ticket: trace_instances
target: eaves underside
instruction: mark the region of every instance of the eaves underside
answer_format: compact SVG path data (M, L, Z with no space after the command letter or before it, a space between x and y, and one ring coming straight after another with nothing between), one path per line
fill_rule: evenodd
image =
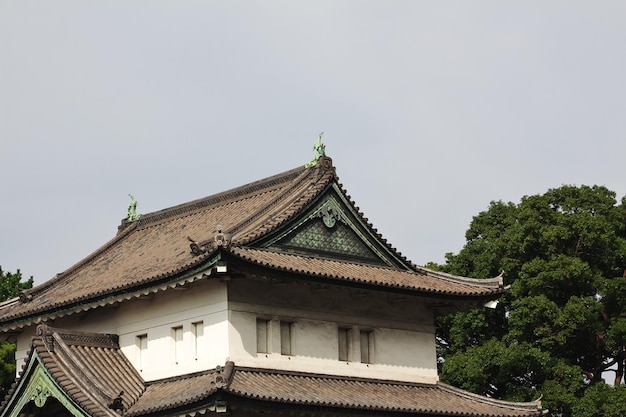
M306 277L306 281L320 286L339 287L349 288L367 293L386 293L390 296L405 297L413 297L427 301L427 306L431 306L435 307L440 306L452 307L457 304L462 305L470 304L475 305L498 298L504 291L494 291L487 293L483 293L476 295L468 295L429 291L421 291L409 288L390 286L383 286L348 280L339 280L321 276L310 275ZM265 281L269 279L273 281L286 283L295 282L293 273L272 270L271 275L258 270L254 272L249 272L249 277L255 279L260 279Z

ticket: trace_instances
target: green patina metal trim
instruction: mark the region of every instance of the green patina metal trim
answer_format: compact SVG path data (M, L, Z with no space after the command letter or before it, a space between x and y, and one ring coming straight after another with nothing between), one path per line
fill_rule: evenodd
M308 168L316 165L319 159L325 156L325 146L322 142L322 138L323 132L321 132L318 137L316 141L316 143L313 149L316 153L313 159L305 164L305 167Z
M341 257L353 258L383 265L387 265L387 263L382 261L374 252L357 237L353 230L341 223L335 225L332 229L327 227L318 219L312 219L300 229L280 240L275 243L276 246L284 248L287 250L294 250L317 253L322 253L335 255Z
M348 255L352 254L364 258L371 258L365 254L365 250L377 258L380 262L392 267L399 267L406 270L412 270L402 260L397 258L386 246L381 245L376 236L372 235L365 224L363 224L358 214L353 211L335 184L333 184L324 192L307 213L279 232L272 236L259 242L261 247L269 247L295 240L298 233L313 233L315 229L308 226L311 221L321 218L327 229L337 228L339 223L346 228L336 235L338 239L331 245L338 249L338 254ZM306 249L304 242L312 242L315 237L301 236L301 248ZM317 243L313 243L308 249L315 251ZM347 233L353 233L349 237Z
M298 226L274 242L274 245L296 248L313 251L332 252L338 255L353 256L387 264L387 262L382 262L380 254L373 250L372 245L364 241L364 236L359 235L354 224L342 209L340 205L333 196L329 196L311 213L298 223Z
M4 417L18 417L26 405L32 401L36 406L40 408L44 407L49 397L53 397L74 416L79 417L88 417L89 415L70 399L56 383L47 371L38 356L33 355L28 370L30 374L24 382L28 381L25 388L16 390L15 393L19 393L19 397L13 397L17 400L11 405L9 402L2 415Z
M131 201L128 206L127 212L127 216L126 220L130 222L138 220L141 216L141 215L137 213L137 201L134 197L133 195L129 194Z

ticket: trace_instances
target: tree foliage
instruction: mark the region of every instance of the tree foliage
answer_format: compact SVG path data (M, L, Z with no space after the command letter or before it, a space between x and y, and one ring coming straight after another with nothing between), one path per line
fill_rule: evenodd
M519 204L492 202L487 210L474 217L466 234L466 244L458 254L446 254L446 263L437 267L449 273L480 278L503 275L505 284L511 288L501 299L496 309L482 308L438 318L438 347L442 360L441 376L443 380L477 393L510 400L532 400L542 396L544 405L549 408L553 416L590 416L626 415L622 405L611 408L599 398L619 400L626 397L626 390L623 386L626 353L626 198L618 203L614 192L600 186L563 186L543 194L523 197ZM614 388L602 381L607 377Z
M15 355L16 345L9 341L5 341L0 344L0 395L3 396L14 380L15 376L16 366ZM3 271L0 266L0 301L5 301L18 296L20 291L26 289L31 288L33 284L33 276L24 281L21 273L19 269L14 273Z
M0 265L0 302L5 301L18 296L21 290L28 289L32 287L34 280L32 276L24 282L23 277L19 269L14 273L4 271Z

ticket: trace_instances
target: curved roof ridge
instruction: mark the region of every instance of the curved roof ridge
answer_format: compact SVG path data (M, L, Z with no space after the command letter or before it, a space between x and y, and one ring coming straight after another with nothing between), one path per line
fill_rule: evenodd
M541 399L527 402L517 402L497 399L470 392L439 381L437 385L441 388L453 394L488 404L492 404L513 409L528 410L542 410Z
M332 165L332 159L328 157L322 157L315 166L305 168L302 176L273 200L257 211L254 216L250 216L240 223L234 226L229 232L234 234L241 231L241 236L237 243L243 245L259 239L294 217L332 181L337 178L334 167ZM268 214L273 207L277 213L265 224L259 224L264 214ZM294 192L299 188L304 187L309 184L307 189L300 193ZM287 211L280 211L281 207Z
M301 174L301 176L290 186L281 192L277 197L260 208L251 216L245 219L241 222L233 226L229 231L229 232L234 234L243 230L248 226L252 224L270 211L271 208L275 208L283 206L288 206L290 202L294 200L298 195L293 196L291 195L295 190L303 185L309 177L312 171L308 169Z
M481 287L486 285L496 287L503 287L503 279L502 275L497 276L497 277L481 279L482 278L474 278L461 276L439 271L436 271L428 268L422 267L418 267L421 272L427 275L432 276L438 278L466 284L470 285L481 286Z
M146 214L142 214L140 218L132 223L137 223L140 228L148 227L152 224L168 219L200 210L216 205L223 205L231 201L235 201L247 196L256 194L292 181L300 175L305 170L304 165L291 170L224 191L188 202Z

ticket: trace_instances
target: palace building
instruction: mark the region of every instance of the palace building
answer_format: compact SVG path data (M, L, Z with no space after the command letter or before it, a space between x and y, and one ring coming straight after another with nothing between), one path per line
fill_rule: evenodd
M223 414L235 417L264 416L468 416L543 416L541 402L515 403L475 395L438 381L434 320L437 315L482 306L505 292L501 278L473 279L436 272L413 264L384 239L361 213L338 180L335 168L318 140L316 157L307 165L224 192L148 214L137 215L134 202L115 236L93 253L54 278L0 305L0 332L4 339L17 342L18 377L1 405L0 417L53 416L190 416Z

